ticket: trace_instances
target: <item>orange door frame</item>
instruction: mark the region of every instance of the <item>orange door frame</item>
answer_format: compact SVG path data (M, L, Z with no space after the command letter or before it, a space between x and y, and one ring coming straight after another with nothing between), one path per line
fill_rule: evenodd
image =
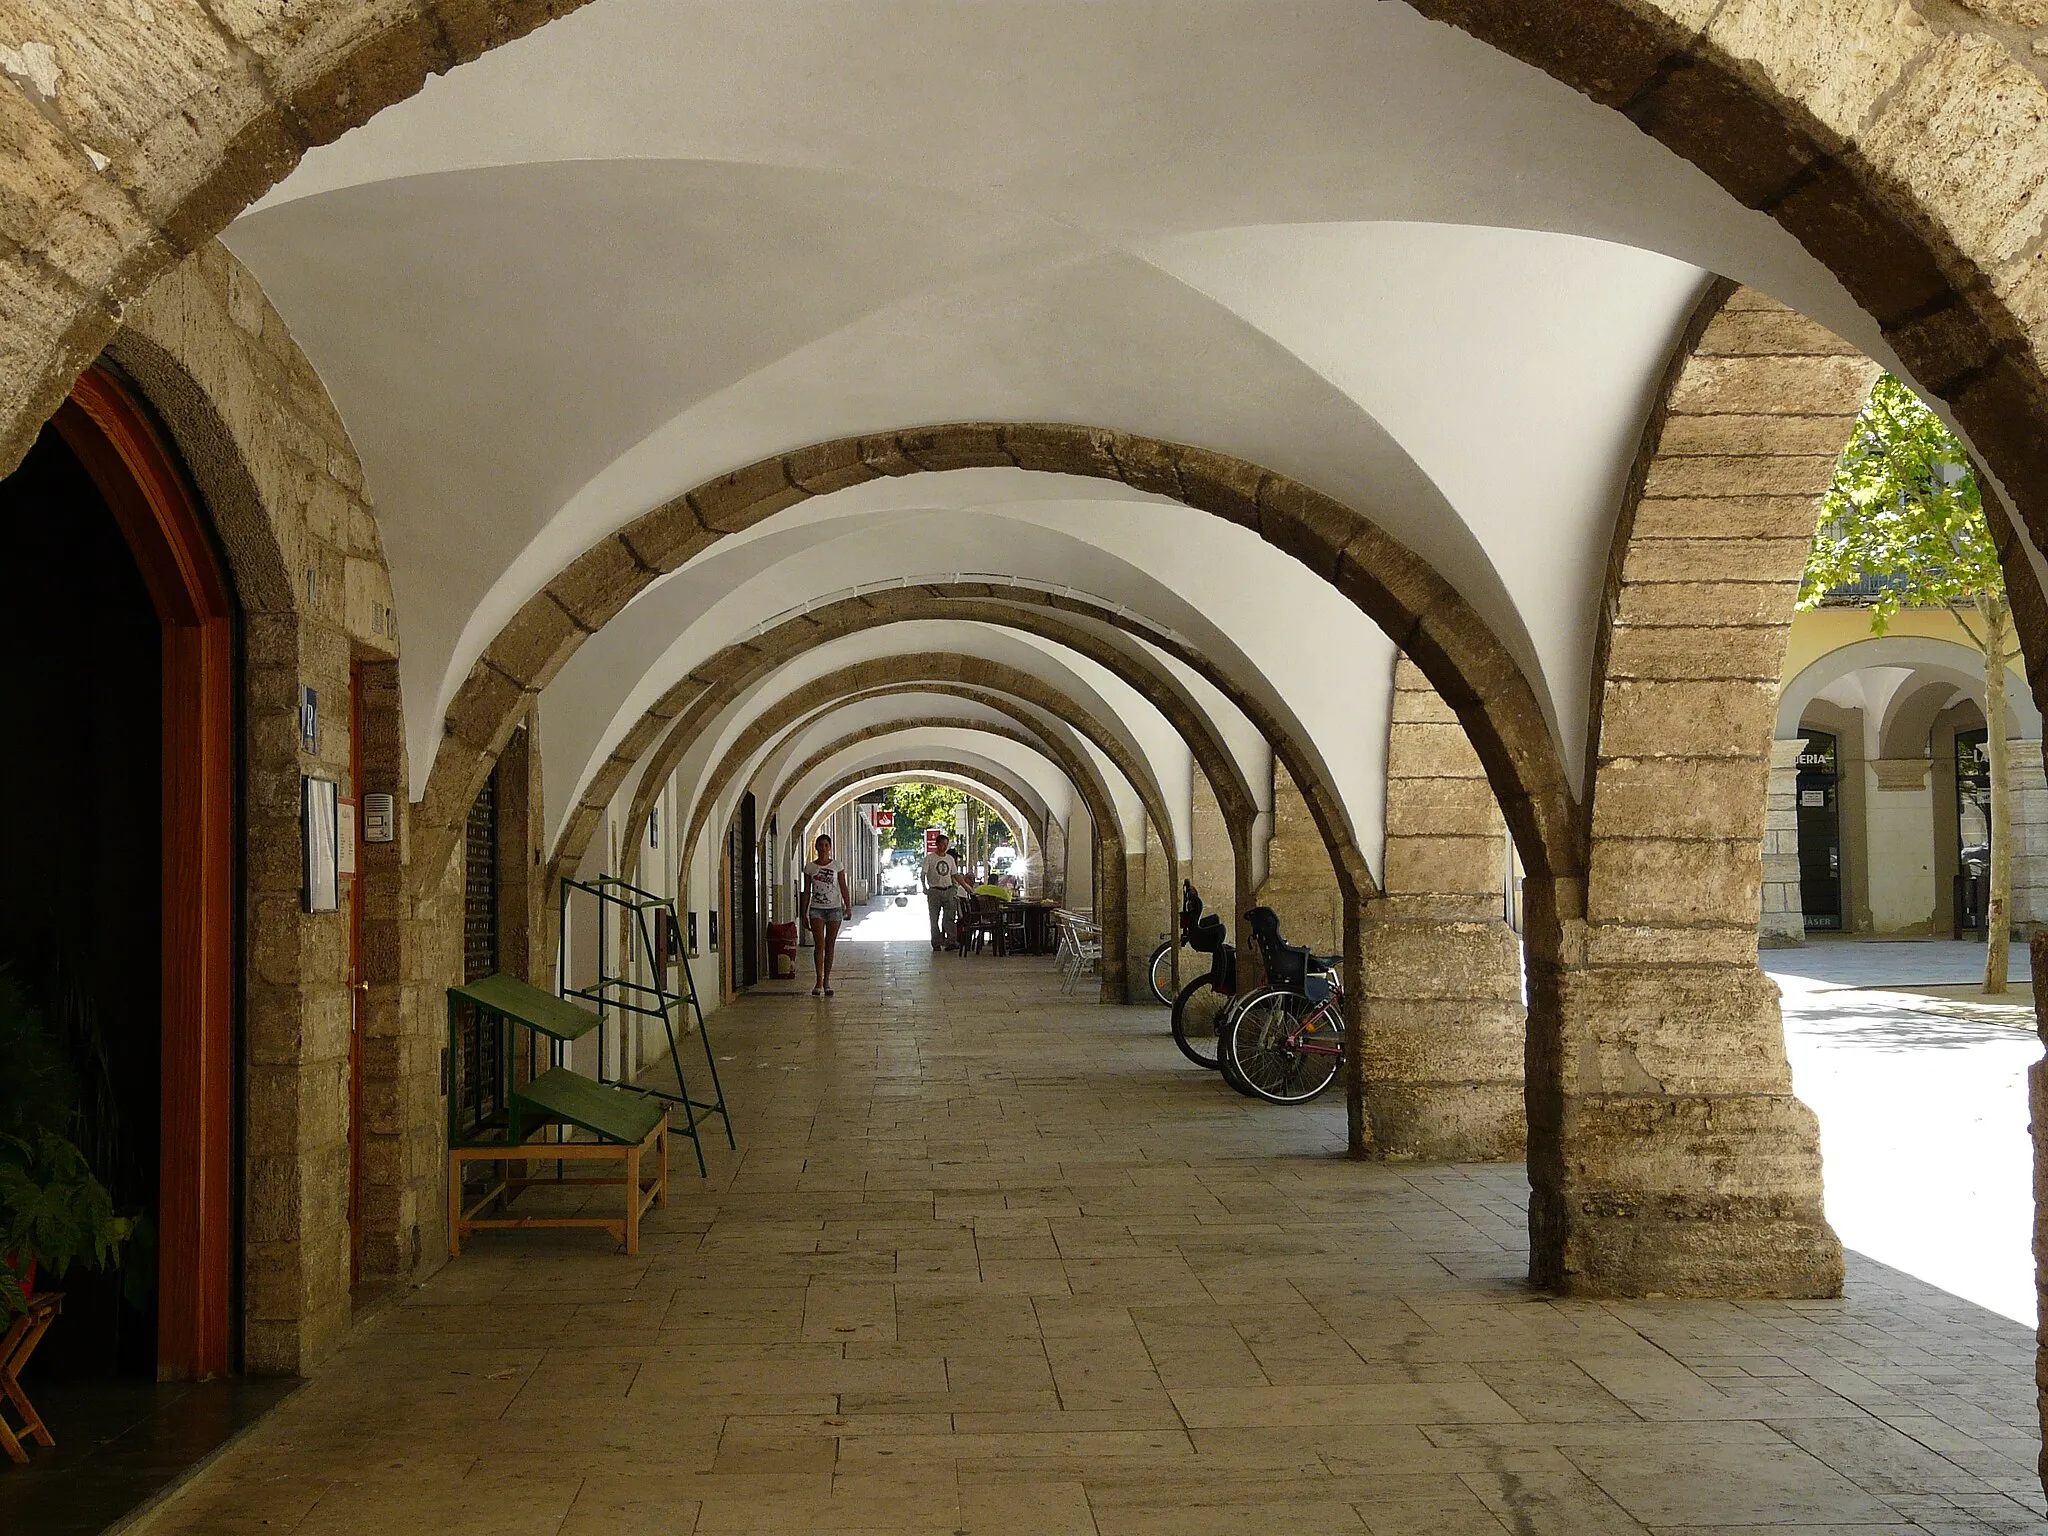
M180 466L138 399L110 372L97 364L81 377L53 423L107 502L135 558L163 628L162 665L163 756L162 1117L159 1211L158 1378L204 1379L229 1369L234 949L234 794L233 623L228 586L213 553L198 505Z

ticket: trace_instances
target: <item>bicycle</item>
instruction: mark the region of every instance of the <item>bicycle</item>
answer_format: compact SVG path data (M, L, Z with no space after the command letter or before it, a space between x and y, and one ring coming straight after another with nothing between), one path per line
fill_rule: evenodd
M1219 915L1198 916L1188 937L1189 948L1211 955L1209 971L1187 982L1172 1003L1171 1027L1176 1046L1192 1063L1213 1071L1221 1067L1219 1032L1236 991L1236 951L1224 938L1224 923Z
M1153 996L1160 1005L1170 1007L1176 1002L1176 995L1171 989L1174 971L1174 956L1177 948L1191 946L1192 937L1203 913L1201 897L1191 881L1184 880L1177 938L1162 940L1152 952L1148 966L1148 979Z
M1223 1022L1219 1039L1219 1063L1226 1080L1239 1091L1281 1105L1307 1102L1326 1090L1341 1068L1345 1045L1341 957L1312 955L1305 947L1287 945L1280 939L1277 916L1265 907L1246 914L1264 956L1270 982L1241 998Z

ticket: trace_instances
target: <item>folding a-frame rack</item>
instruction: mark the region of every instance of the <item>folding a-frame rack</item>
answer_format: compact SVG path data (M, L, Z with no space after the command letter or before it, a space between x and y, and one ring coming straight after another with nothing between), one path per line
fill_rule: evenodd
M591 1003L607 1025L614 1013L659 1020L666 1036L668 1052L678 1085L673 1092L632 1081L633 1063L621 1062L615 1072L608 1058L608 1028L599 1031L597 1077L600 1082L642 1093L681 1108L702 1176L707 1172L698 1125L715 1114L723 1123L730 1148L736 1144L687 951L678 943L671 958L669 936L680 934L673 901L609 875L601 875L591 882L564 878L560 883L558 975L561 995ZM596 979L586 988L570 985L568 946L572 895L580 892L596 900L597 933ZM677 1043L677 1023L687 1025L692 1014L703 1047L714 1097L706 1101L690 1097ZM623 975L614 937L624 937L630 950L640 956L653 985ZM672 958L682 969L684 991L670 991L667 984L667 965ZM665 920L665 930L659 942L651 922Z

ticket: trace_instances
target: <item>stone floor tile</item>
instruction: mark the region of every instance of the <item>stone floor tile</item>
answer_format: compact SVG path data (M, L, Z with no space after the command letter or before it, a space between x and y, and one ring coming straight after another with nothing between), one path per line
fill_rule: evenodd
M1625 1450L1567 1445L1562 1452L1617 1505L1646 1525L1697 1525L1720 1519L1731 1523L1800 1525L1831 1521L1882 1523L1894 1514L1879 1498L1864 1492L1816 1457L1789 1443L1733 1445L1695 1442L1671 1436L1645 1440Z
M649 1217L636 1260L590 1233L496 1232L361 1329L316 1377L162 1511L150 1536L381 1535L683 1536L687 1533L1027 1536L1332 1530L1387 1536L1603 1536L1623 1532L2043 1531L2030 1343L2024 1331L1851 1254L1849 1296L1830 1302L1585 1302L1540 1297L1524 1284L1527 1180L1516 1166L1440 1168L1349 1163L1337 1098L1283 1112L1242 1099L1174 1053L1158 1010L1105 1008L1063 995L1045 962L949 959L849 942L832 1011L766 987L712 1019L742 1147L711 1149L707 1180L681 1155L668 1208Z

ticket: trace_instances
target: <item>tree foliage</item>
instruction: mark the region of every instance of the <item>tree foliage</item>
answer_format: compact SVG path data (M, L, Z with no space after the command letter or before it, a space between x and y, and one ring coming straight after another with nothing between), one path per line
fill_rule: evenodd
M2003 573L1984 510L1981 482L1965 448L1929 409L1891 375L1884 375L1874 387L1825 495L1798 602L1803 610L1820 606L1833 591L1852 586L1872 605L1871 631L1881 636L1901 608L1947 609L1983 658L1989 793L1989 877L1984 916L1986 938L1985 991L1995 994L2006 991L2011 876L2006 667L2016 656Z
M920 782L893 785L885 791L882 804L896 812L891 846L900 849L923 849L925 828L937 827L953 832L955 809L969 798L963 791L947 786Z
M1963 446L1930 410L1892 376L1884 375L1873 389L1822 503L1819 528L1800 593L1800 608L1817 608L1831 590L1868 579L1874 584L1872 628L1879 635L1902 607L1943 607L1955 610L1981 651L1998 642L1982 628L1985 602L2003 603L2004 580L1984 515L1979 480Z

